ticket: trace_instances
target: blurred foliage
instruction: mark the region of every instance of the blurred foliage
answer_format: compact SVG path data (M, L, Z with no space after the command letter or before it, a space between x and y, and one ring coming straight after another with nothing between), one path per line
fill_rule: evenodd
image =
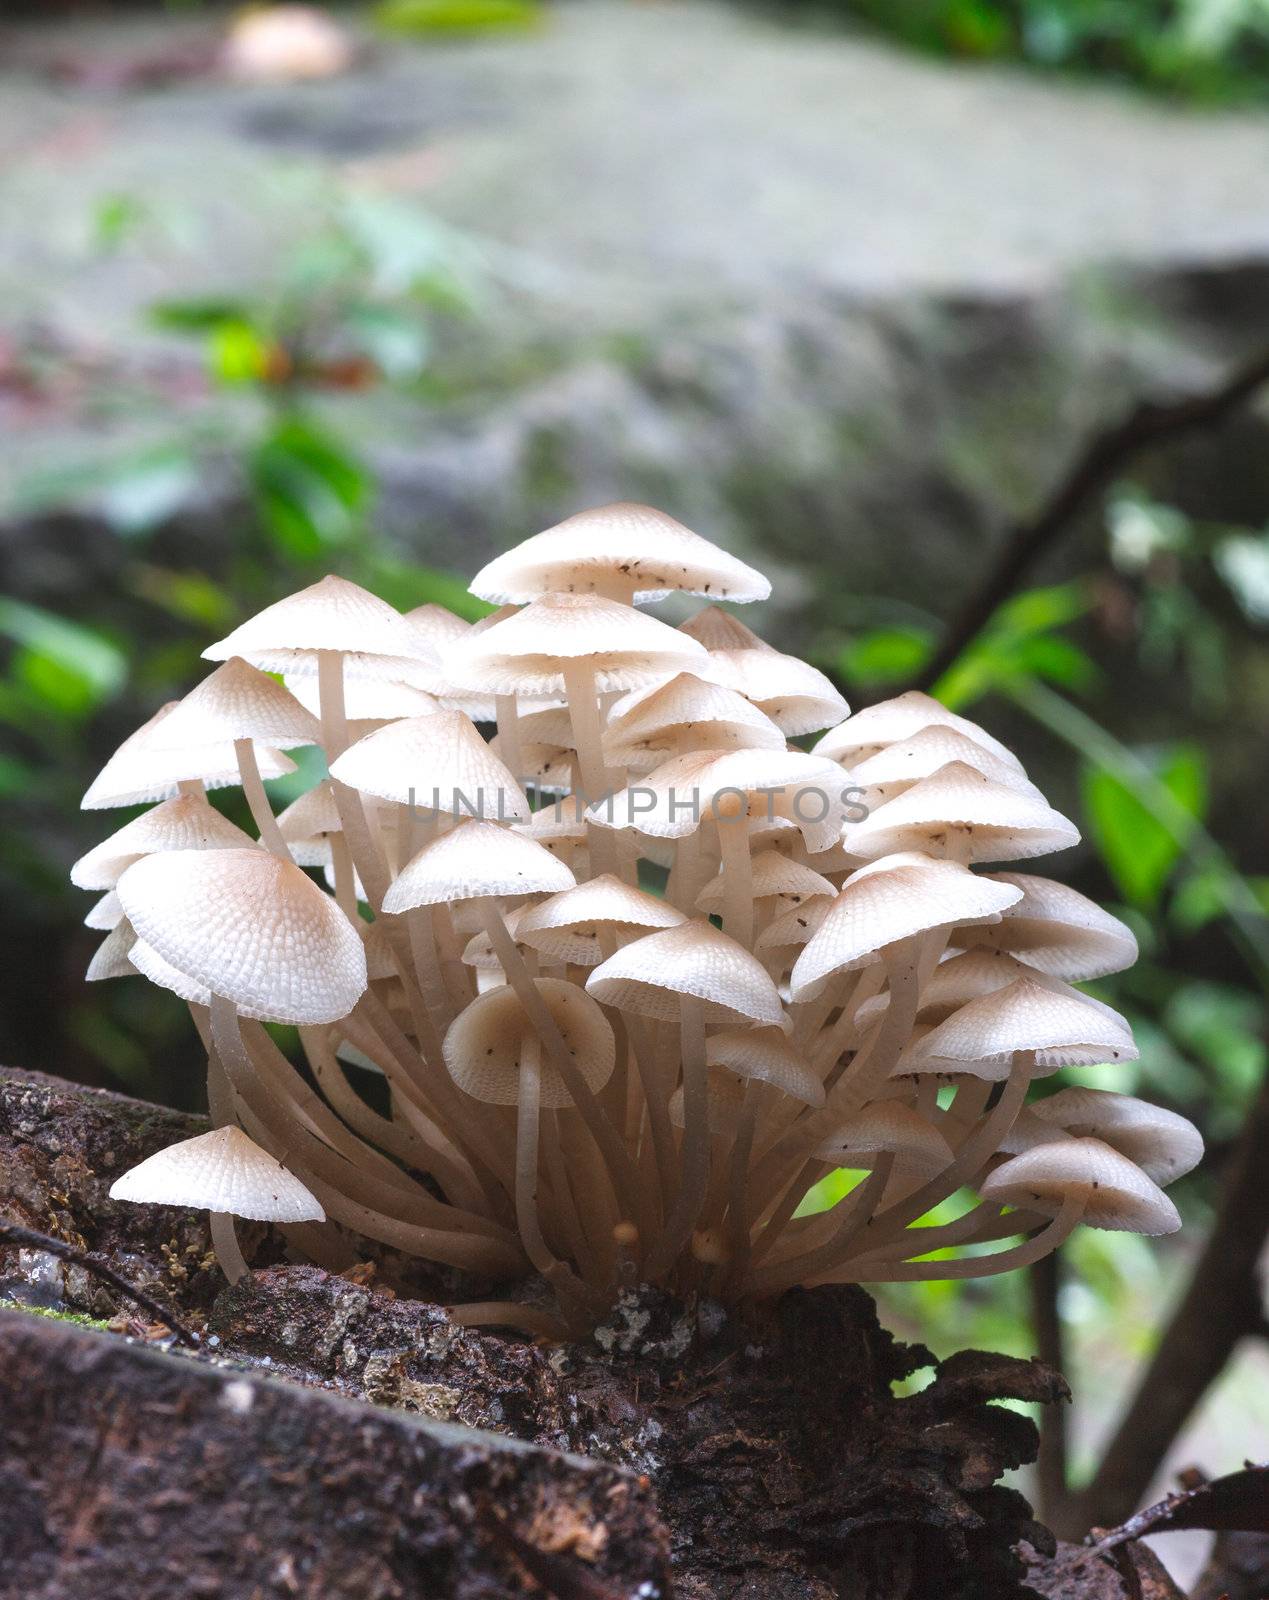
M1260 645L1269 619L1269 532L1202 523L1123 484L1106 506L1106 570L1081 581L1023 592L1008 601L933 690L945 703L992 721L989 701L1011 705L1079 766L1082 829L1097 858L1081 886L1129 922L1141 944L1141 961L1130 971L1083 986L1127 1015L1141 1050L1141 1061L1056 1074L1039 1092L1078 1082L1139 1094L1185 1113L1204 1130L1211 1159L1174 1191L1191 1230L1162 1250L1132 1236L1081 1231L1063 1250L1068 1275L1058 1308L1072 1341L1072 1380L1095 1379L1106 1404L1106 1362L1129 1378L1126 1361L1148 1353L1212 1199L1211 1176L1267 1066L1266 1000L1269 995L1269 877L1232 860L1210 831L1214 791L1231 783L1217 765L1212 744L1240 690L1231 680L1231 639L1244 632ZM1030 1353L1025 1281L1015 1275L978 1282L886 1286L878 1292L893 1324L944 1353L970 1344ZM821 661L867 699L900 688L929 660L937 627L914 624L905 612L902 623L877 625L825 646ZM1098 654L1120 655L1140 675L1181 684L1190 714L1174 739L1129 747L1096 717L1108 674ZM1233 785L1262 807L1265 760L1263 732ZM820 1191L825 1204L844 1180L836 1174ZM923 1220L935 1223L964 1209L963 1201ZM1077 1477L1094 1464L1076 1450Z
M382 0L373 10L374 20L384 29L411 34L456 34L502 30L520 30L534 28L543 23L544 11L538 0Z
M1152 90L1199 102L1265 98L1269 91L1269 4L1264 0L828 0L814 8L858 18L920 50L934 54L984 60L1016 59L1040 68L1069 69L1138 83Z

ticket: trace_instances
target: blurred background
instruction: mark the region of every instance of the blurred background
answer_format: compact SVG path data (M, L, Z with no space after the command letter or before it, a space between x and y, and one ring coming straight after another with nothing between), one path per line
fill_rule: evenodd
M1166 1246L1086 1231L1068 1248L1058 1278L899 1286L883 1297L891 1326L943 1353L973 1343L1025 1354L1057 1339L1076 1394L1065 1473L1050 1453L1048 1509L1088 1524L1191 1464L1225 1472L1269 1440L1269 1348L1253 1275L1265 1208L1246 1198L1248 1119L1265 1095L1269 912L1269 402L1260 390L1107 465L998 594L983 589L1001 549L1021 537L1093 440L1146 399L1214 391L1269 350L1269 0L837 0L767 5L676 0L404 0L331 8L5 1L0 22L0 917L5 961L0 1060L189 1106L199 1100L198 1046L182 1006L143 983L83 985L94 944L67 865L128 815L79 813L79 796L121 738L200 675L199 650L246 614L334 569L405 607L433 599L476 617L465 579L491 553L592 502L647 499L760 565L777 588L755 627L831 672L857 707L921 680L1012 744L1056 805L1081 821L1085 845L1047 866L1131 921L1143 948L1138 968L1092 987L1134 1022L1143 1060L1080 1077L1173 1105L1203 1127L1211 1157L1178 1193L1189 1227ZM1242 1277L1205 1331L1165 1461L1117 1462L1078 1500L1196 1268L1219 1280L1231 1237ZM935 652L986 594L990 619L956 650Z

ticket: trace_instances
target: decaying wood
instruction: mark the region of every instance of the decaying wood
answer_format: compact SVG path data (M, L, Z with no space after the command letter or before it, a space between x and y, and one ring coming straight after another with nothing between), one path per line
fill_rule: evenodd
M1035 1425L995 1400L1053 1401L1066 1392L1060 1377L1037 1363L969 1351L941 1363L883 1331L869 1296L853 1286L794 1292L773 1309L744 1315L705 1300L685 1306L656 1291L629 1292L592 1341L557 1349L451 1324L440 1305L413 1296L385 1258L345 1277L281 1260L281 1241L262 1233L246 1241L265 1263L230 1291L208 1271L171 1272L172 1241L206 1242L193 1213L111 1206L104 1195L113 1176L156 1146L195 1130L189 1120L29 1075L0 1073L0 1213L81 1237L206 1327L199 1359L138 1352L119 1341L10 1315L0 1382L22 1386L22 1404L6 1413L4 1463L20 1508L0 1536L25 1550L18 1526L35 1528L29 1561L69 1563L82 1587L47 1593L214 1594L396 1595L517 1594L508 1573L529 1592L602 1600L658 1593L656 1526L638 1483L648 1482L663 1519L677 1596L697 1600L1001 1600L1025 1594L1018 1541L1047 1545L1022 1496L998 1484L1002 1472L1035 1457ZM181 1499L189 1490L223 1540L246 1537L240 1471L268 1507L256 1526L284 1529L293 1561L281 1589L256 1566L199 1569L221 1588L145 1589L77 1570L76 1561L160 1561L162 1538L185 1539ZM110 1456L86 1525L59 1500L92 1466L92 1439ZM297 1381L254 1386L250 1414L225 1421L225 1384L263 1371ZM346 1533L366 1518L366 1582L354 1591ZM421 1579L434 1544L453 1583L470 1543L470 1571L452 1591ZM66 1273L60 1285L67 1303L101 1309L101 1288ZM153 1520L124 1518L114 1483L128 1481ZM527 1445L501 1458L485 1436L445 1428L456 1421ZM400 1514L411 1567L399 1565L383 1529ZM595 1499L598 1483L627 1485L620 1518ZM605 1463L603 1478L578 1477L577 1455ZM0 1281L24 1270L0 1244ZM351 1411L314 1387L383 1409ZM323 1475L340 1485L337 1513L324 1496ZM919 1373L930 1380L907 1397L894 1390ZM279 1438L300 1465L279 1466Z
M0 1595L7 1600L83 1600L87 1596L166 1600L176 1597L294 1595L323 1600L490 1600L542 1592L515 1551L517 1540L582 1595L659 1598L669 1589L664 1539L647 1484L619 1470L465 1429L347 1403L325 1394L130 1345L120 1340L11 1312L0 1314L0 1364L7 1396L0 1422Z

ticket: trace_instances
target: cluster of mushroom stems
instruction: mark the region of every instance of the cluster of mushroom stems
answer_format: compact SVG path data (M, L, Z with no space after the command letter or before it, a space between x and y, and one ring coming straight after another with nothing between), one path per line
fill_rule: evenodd
M361 1239L471 1274L489 1298L453 1306L454 1317L565 1338L600 1322L622 1290L644 1282L731 1299L767 1300L795 1285L983 1276L1030 1263L1058 1246L1078 1222L1157 1235L1179 1225L1163 1187L1199 1160L1199 1134L1179 1116L1124 1095L1075 1086L1027 1100L1032 1083L1061 1069L1136 1058L1125 1019L1073 985L1128 967L1137 953L1128 927L1065 885L998 867L1069 847L1079 838L1000 741L925 695L911 692L853 714L820 671L765 644L728 607L768 597L762 575L664 514L625 503L579 513L489 563L471 589L499 608L473 625L432 604L405 614L336 576L270 606L203 653L218 667L183 700L165 706L117 750L84 798L87 808L154 804L74 865L73 882L103 894L86 920L107 932L88 977L143 975L185 999L206 1047L212 1132L162 1151L118 1179L117 1198L206 1207L226 1274L244 1272L233 1217L273 1220L296 1254L339 1269ZM296 770L284 750L320 746L328 774L276 816L264 781ZM232 824L206 794L240 783L259 838ZM707 602L677 628L641 608L674 593ZM812 1189L837 1168L847 1173L835 1205L807 1206ZM296 1026L304 1062L285 1054L268 1023ZM926 1214L958 1195L962 1213L935 1227Z

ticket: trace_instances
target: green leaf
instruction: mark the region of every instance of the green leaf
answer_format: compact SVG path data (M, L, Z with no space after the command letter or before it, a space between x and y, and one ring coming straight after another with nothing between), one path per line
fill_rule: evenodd
M423 33L453 33L527 29L538 26L542 19L542 7L534 0L382 0L373 13L375 21L382 27L397 31Z
M246 302L225 298L192 298L157 302L149 308L148 319L155 328L184 332L206 334L226 323L250 323L250 307Z
M30 660L40 658L80 680L96 702L115 694L124 684L127 668L125 654L101 634L69 619L16 600L0 597L0 634L25 649ZM41 669L35 669L37 679Z
M836 658L837 671L849 682L870 685L906 681L920 670L928 659L932 648L932 637L929 631L913 627L879 628L861 635L843 647Z
M1084 801L1091 834L1124 899L1145 909L1154 909L1184 847L1136 794L1108 770L1090 767L1085 770L1083 783ZM1191 816L1201 820L1206 808L1206 762L1201 750L1184 744L1173 749L1155 764L1159 781Z
M268 372L270 343L246 321L231 320L216 324L209 334L207 352L208 365L213 377L222 384L233 386L260 382Z
M1019 644L1016 656L1017 666L1034 676L1071 690L1085 692L1093 688L1100 679L1099 669L1086 652L1069 640L1055 636L1042 635L1024 640Z
M285 419L259 446L249 462L250 475L263 518L279 544L291 554L310 561L326 547L348 542L361 527L361 516L370 499L371 481L366 471L338 440L306 419L295 417Z

